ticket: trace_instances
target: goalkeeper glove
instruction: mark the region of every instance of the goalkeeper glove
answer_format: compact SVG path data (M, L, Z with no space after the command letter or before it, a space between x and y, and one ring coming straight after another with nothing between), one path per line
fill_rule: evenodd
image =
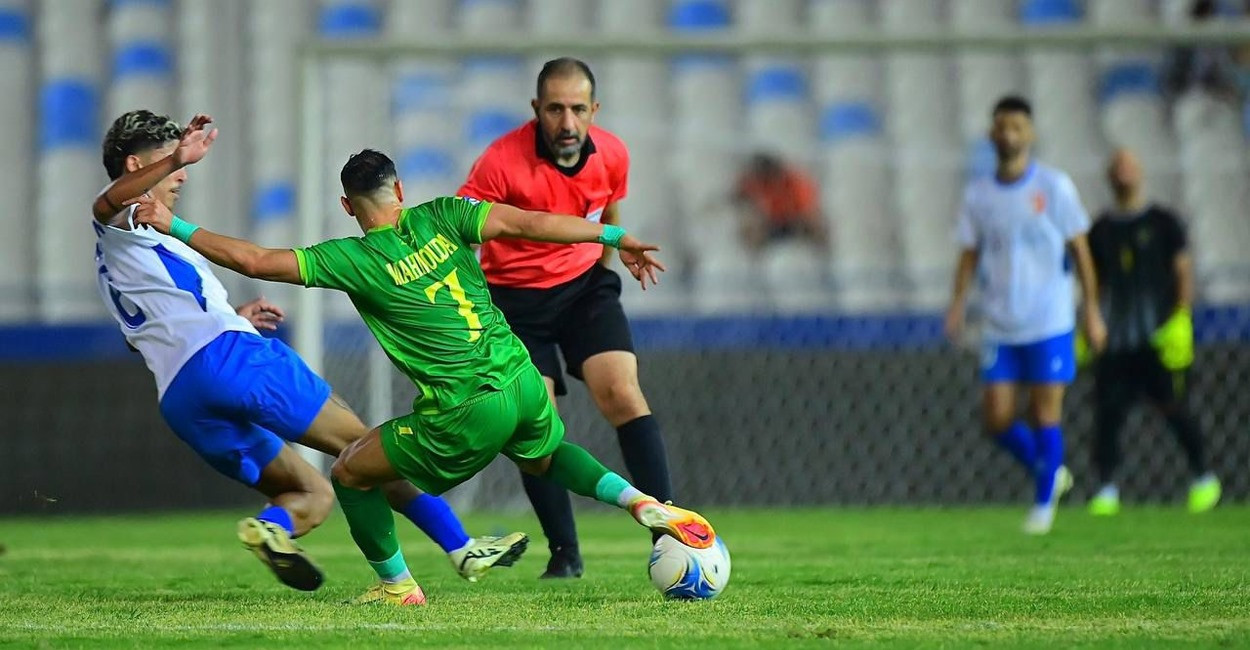
M1093 352L1083 331L1078 330L1075 337L1075 357L1078 368L1087 368L1093 360Z
M1162 325L1155 332L1152 337L1152 344L1158 352L1163 366L1170 371L1176 371L1186 369L1192 364L1194 356L1194 342L1191 312L1188 308L1180 308Z

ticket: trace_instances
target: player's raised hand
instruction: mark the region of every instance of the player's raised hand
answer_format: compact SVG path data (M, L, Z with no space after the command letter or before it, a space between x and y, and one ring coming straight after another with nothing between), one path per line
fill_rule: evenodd
M185 127L181 135L179 143L173 154L175 161L182 165L188 165L193 164L204 158L218 134L216 127L210 130L206 129L212 122L212 118L204 114L196 114Z
M142 225L150 227L163 234L169 234L174 214L161 202L146 194L124 201L123 206L137 206L134 213L133 219L135 226Z
M657 245L644 243L629 235L624 235L619 244L620 258L635 279L639 281L643 290L647 288L649 279L651 285L658 284L658 272L666 271L666 267L651 253L660 250Z
M237 307L236 313L245 318L258 330L276 330L278 325L284 320L285 315L283 310L274 304L268 302L263 296Z

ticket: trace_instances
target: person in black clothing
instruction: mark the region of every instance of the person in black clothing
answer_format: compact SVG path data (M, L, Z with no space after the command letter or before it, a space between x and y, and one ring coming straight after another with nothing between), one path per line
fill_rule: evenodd
M1143 395L1159 410L1184 450L1193 477L1188 500L1190 512L1204 512L1214 507L1220 498L1220 483L1207 466L1201 429L1188 404L1189 373L1193 357L1192 319L1193 275L1185 230L1180 219L1169 209L1147 202L1143 193L1141 164L1133 154L1123 149L1115 152L1107 173L1115 198L1114 206L1100 214L1088 236L1099 282L1102 311L1107 317L1108 335L1105 350L1094 362L1096 414L1093 460L1103 485L1088 505L1092 514L1115 515L1120 506L1115 474L1121 460L1119 433L1134 402Z

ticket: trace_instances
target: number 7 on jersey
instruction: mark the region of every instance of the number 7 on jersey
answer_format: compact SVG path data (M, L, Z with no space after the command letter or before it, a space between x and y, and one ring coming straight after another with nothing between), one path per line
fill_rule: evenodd
M480 338L482 326L479 316L473 310L474 304L466 298L466 294L458 278L457 270L454 269L441 280L432 284L425 289L425 294L431 303L435 303L438 292L444 287L448 288L452 298L457 302L459 315L465 319L469 330L468 340L472 342Z

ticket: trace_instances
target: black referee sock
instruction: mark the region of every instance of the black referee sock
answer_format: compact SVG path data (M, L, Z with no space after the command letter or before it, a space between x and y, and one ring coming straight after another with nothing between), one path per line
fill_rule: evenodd
M658 424L652 415L644 415L617 427L618 438L626 468L633 480L633 485L645 494L653 497L662 502L672 499L672 489L665 446Z
M1204 443L1200 427L1195 418L1186 409L1179 412L1168 414L1166 418L1175 436L1185 452L1191 473L1195 478L1204 474L1208 471L1204 450Z
M558 548L567 553L577 554L578 544L577 534L569 492L563 487L545 478L522 473L522 480L525 491L532 505L550 549L554 553Z

